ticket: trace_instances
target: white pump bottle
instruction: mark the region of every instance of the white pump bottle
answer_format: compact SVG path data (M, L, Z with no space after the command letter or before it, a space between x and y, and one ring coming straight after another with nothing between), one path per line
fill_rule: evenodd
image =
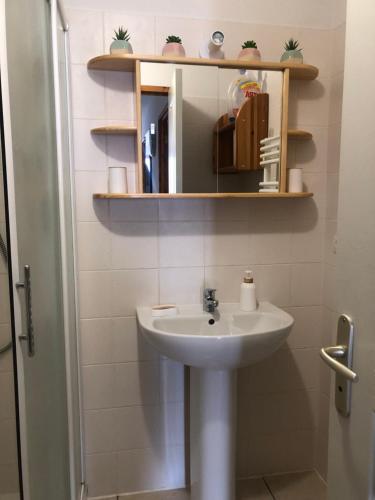
M253 311L257 309L256 288L254 283L252 271L246 269L243 281L241 284L240 295L240 310L248 312Z

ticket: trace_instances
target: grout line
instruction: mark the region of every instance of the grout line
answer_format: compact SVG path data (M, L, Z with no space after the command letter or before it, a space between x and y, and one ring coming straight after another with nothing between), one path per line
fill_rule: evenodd
M277 500L272 491L270 487L267 482L266 477L262 477L262 479L265 485L273 500Z

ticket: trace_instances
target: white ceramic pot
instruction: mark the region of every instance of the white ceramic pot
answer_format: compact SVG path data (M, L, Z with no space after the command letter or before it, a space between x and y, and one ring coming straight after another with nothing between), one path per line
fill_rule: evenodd
M289 51L285 51L281 57L280 61L283 62L302 63L303 63L303 56L300 50L287 50Z
M110 53L113 54L117 54L121 53L128 54L132 54L133 52L132 46L131 46L130 42L123 40L114 40L111 44L110 49Z
M174 56L185 57L185 50L182 44L178 43L166 43L164 47L163 46L162 55L165 56Z
M252 61L260 61L261 59L261 54L259 50L255 48L243 48L238 55L238 59Z

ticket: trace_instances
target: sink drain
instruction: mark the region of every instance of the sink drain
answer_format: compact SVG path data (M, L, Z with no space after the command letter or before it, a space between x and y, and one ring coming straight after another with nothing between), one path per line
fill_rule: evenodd
M211 325L214 325L215 324L215 320L213 319L209 319L208 323Z

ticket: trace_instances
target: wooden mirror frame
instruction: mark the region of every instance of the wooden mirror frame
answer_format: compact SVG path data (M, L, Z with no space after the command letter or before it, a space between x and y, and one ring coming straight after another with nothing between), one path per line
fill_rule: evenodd
M252 62L240 60L221 60L183 57L145 56L133 54L101 55L90 60L88 64L88 70L107 70L134 72L134 85L136 101L136 115L137 125L132 127L124 126L113 126L101 127L91 130L95 134L122 134L133 135L136 139L137 161L137 185L138 193L111 194L105 193L95 193L93 198L104 199L137 198L237 198L241 197L274 198L299 198L310 197L313 193L290 193L286 192L287 184L287 161L288 139L308 140L312 137L310 133L300 130L288 130L289 84L291 79L302 80L314 80L318 75L318 69L314 66L303 64L296 64L285 62ZM283 72L281 131L281 146L279 192L275 193L261 193L257 192L241 193L178 193L174 194L160 193L142 193L143 182L142 148L141 125L141 95L142 91L141 80L141 62L165 63L187 65L212 66L222 68L279 71ZM148 88L148 92L152 93L155 89Z

